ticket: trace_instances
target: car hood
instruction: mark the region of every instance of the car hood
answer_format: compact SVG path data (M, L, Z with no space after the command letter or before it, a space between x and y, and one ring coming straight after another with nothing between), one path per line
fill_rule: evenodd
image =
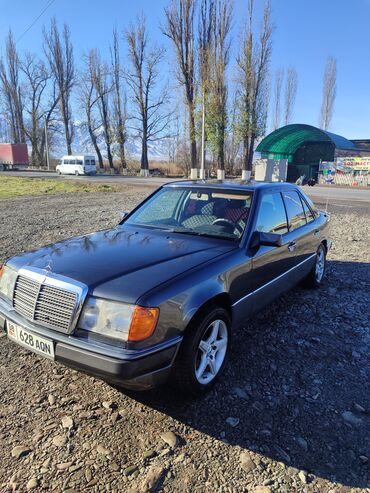
M109 299L134 303L145 293L162 283L196 266L236 248L236 244L229 241L171 233L163 231L121 226L113 229L74 238L49 245L37 250L19 255L9 260L8 265L16 269L30 267L48 270L52 273L74 279L87 285L91 294Z

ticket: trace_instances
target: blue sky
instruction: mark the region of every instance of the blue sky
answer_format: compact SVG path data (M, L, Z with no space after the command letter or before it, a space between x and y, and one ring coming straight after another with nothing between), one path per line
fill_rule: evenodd
M292 121L317 125L322 93L322 79L326 57L331 54L338 59L338 79L337 96L334 116L330 130L350 138L370 138L370 69L369 58L370 38L369 34L370 0L275 0L271 0L275 28L272 64L272 74L277 67L294 66L298 73L298 92ZM42 17L18 43L19 49L37 52L41 50L42 26L54 15L59 23L66 22L70 25L77 64L90 47L99 47L103 53L107 52L113 24L121 31L140 13L145 12L151 37L168 47L168 42L162 35L159 27L163 17L163 7L169 2L161 0L138 0L134 1L120 0L55 0ZM0 45L3 46L3 39L10 26L17 40L47 4L48 0L0 0ZM246 10L246 0L234 0L234 14L233 47L235 51ZM257 15L261 12L263 0L255 0ZM169 63L163 70L170 72L171 68Z

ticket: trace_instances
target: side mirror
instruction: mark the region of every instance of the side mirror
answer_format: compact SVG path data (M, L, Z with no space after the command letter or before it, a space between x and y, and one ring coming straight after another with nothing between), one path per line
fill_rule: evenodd
M121 221L129 214L128 211L124 211L120 213L120 219Z
M278 247L282 246L283 242L283 238L281 234L263 232L255 231L252 236L250 244L250 248L257 248L262 245L267 246L271 246Z

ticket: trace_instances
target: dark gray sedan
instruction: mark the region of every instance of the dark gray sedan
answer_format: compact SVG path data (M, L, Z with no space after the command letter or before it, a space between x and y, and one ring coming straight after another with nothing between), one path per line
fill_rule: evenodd
M250 317L277 297L301 281L312 287L320 286L324 275L327 251L330 247L327 228L329 220L327 213L317 210L299 187L284 183L225 182L218 181L182 181L165 185L151 195L130 213L125 215L117 227L53 244L9 259L0 270L0 325L15 342L39 354L125 387L147 389L171 379L184 391L194 395L203 393L213 385L224 369L229 349L231 333L241 327Z

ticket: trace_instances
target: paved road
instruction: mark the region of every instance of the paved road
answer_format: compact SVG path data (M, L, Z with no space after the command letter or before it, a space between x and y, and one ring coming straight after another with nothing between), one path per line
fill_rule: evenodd
M333 205L370 205L370 189L342 188L337 187L319 186L311 187L305 186L304 191L316 202L322 204L328 202ZM27 172L23 171L13 172L8 171L6 172L0 172L0 175L7 176L15 176L41 178L50 178L64 180L75 180L111 183L126 183L131 185L150 186L159 186L167 182L173 181L173 179L160 177L154 177L146 178L126 176L104 175L76 177L74 176L59 176L55 173L41 172Z

